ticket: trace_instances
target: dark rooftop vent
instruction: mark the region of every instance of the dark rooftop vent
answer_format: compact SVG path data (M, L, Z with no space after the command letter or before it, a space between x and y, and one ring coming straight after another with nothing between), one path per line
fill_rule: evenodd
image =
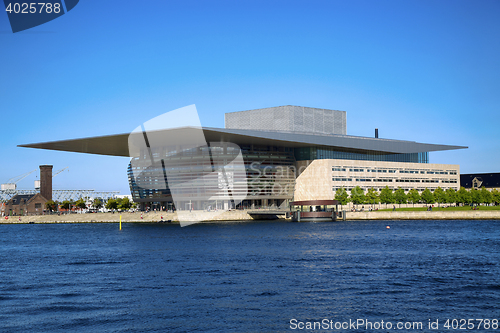
M378 138L379 137L378 132L378 128L375 128L375 138Z

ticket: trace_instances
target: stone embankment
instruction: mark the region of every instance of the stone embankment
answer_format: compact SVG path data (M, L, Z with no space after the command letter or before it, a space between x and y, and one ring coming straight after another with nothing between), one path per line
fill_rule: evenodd
M103 213L81 214L57 215L31 216L22 216L20 220L18 216L12 216L7 219L3 217L0 222L4 224L19 223L109 223L118 223L122 216L122 222L127 223L135 222L152 223L171 220L174 223L178 223L178 218L176 213L155 212L143 213L139 212L131 213ZM346 216L348 220L450 220L473 219L496 219L500 220L500 211L478 210L474 211L399 211L383 211L361 212L347 212ZM246 211L235 210L218 213L201 211L183 212L185 221L187 217L192 217L192 221L218 222L227 221L248 221L253 219Z
M346 216L347 220L452 220L485 219L491 220L492 219L500 219L500 210L471 210L469 211L385 211L347 212Z
M8 219L2 218L0 223L89 223L116 223L120 221L120 214L123 223L134 222L139 222L151 223L163 221L165 222L169 220L178 224L178 218L176 213L154 212L145 213L137 212L133 213L125 212L123 213L100 213L78 214L47 215L37 216L21 216L19 222L19 216L9 216ZM253 219L244 211L228 211L217 214L213 212L195 211L191 212L183 212L183 216L186 218L192 217L192 220L199 221L228 221L249 220Z

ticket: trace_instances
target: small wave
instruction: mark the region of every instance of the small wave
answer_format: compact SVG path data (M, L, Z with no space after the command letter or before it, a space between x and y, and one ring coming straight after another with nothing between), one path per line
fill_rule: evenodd
M279 294L276 292L263 292L261 293L254 294L251 296L259 296L257 297L264 296L275 296Z
M500 285L490 285L485 287L487 288L485 289L496 290L500 290Z
M120 264L123 262L115 261L109 261L91 260L84 260L80 261L68 262L67 265L109 265Z
M83 295L79 293L75 293L69 292L70 293L65 293L57 295L59 297L64 298L68 298L79 297Z

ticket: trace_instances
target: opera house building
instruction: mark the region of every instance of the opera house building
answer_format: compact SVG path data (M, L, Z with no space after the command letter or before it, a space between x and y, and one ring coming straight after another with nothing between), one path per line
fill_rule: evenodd
M129 157L128 178L133 199L144 207L162 207L183 210L277 207L286 208L291 201L310 200L332 200L338 188L343 187L348 191L357 186L365 190L372 188L379 190L387 186L393 189L400 187L406 190L413 189L460 188L460 165L429 164L429 152L467 148L468 147L432 144L378 138L378 133L371 137L349 136L346 132L346 112L333 110L294 106L280 106L271 108L225 113L225 128L192 127L188 126L165 129L141 130L132 133L21 145L25 147Z

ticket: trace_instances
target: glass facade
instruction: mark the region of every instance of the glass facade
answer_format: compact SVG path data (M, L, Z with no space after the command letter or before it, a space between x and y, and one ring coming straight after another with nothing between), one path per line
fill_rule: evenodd
M175 201L180 201L192 205L193 209L204 209L208 206L217 207L224 201L228 202L229 198L221 193L220 189L226 186L233 196L242 196L247 198L239 204L246 207L272 204L278 206L292 198L295 184L294 162L293 149L275 146L247 145L238 146L221 142L217 143L211 142L210 147L197 147L188 149L181 147L168 147L152 152L155 159L162 160L150 166L147 152L132 160L128 167L128 175L131 192L135 202L173 202L172 191L169 184L176 184ZM237 170L231 171L230 163L241 153L244 161L244 170L243 174ZM212 198L214 202L201 202L199 198ZM184 204L176 209L185 209ZM224 166L224 175L222 172L220 166Z
M297 148L278 146L248 144L239 146L223 142L211 142L207 147L195 147L167 146L148 151L141 152L140 156L132 159L128 167L129 184L134 201L146 203L157 203L157 206L168 208L173 207L174 199L178 209L200 209L229 207L234 208L253 208L261 206L285 206L293 199L295 187L296 171L295 161L323 159L356 160L419 163L428 163L428 153L394 154L365 154L318 147ZM239 170L231 169L231 162L237 156L242 156L243 162ZM244 198L238 202L231 203L232 195ZM152 155L157 162L152 165L148 164ZM348 179L338 179L344 181Z
M304 160L327 159L359 160L376 161L398 162L417 163L429 163L429 152L401 154L379 154L359 153L330 149L322 147L306 147L304 148L295 148L294 155L297 161Z
M240 146L242 151L247 175L248 189L248 199L254 198L259 199L264 198L268 199L289 200L293 197L295 182L295 174L293 150L292 148L273 146L245 145Z

